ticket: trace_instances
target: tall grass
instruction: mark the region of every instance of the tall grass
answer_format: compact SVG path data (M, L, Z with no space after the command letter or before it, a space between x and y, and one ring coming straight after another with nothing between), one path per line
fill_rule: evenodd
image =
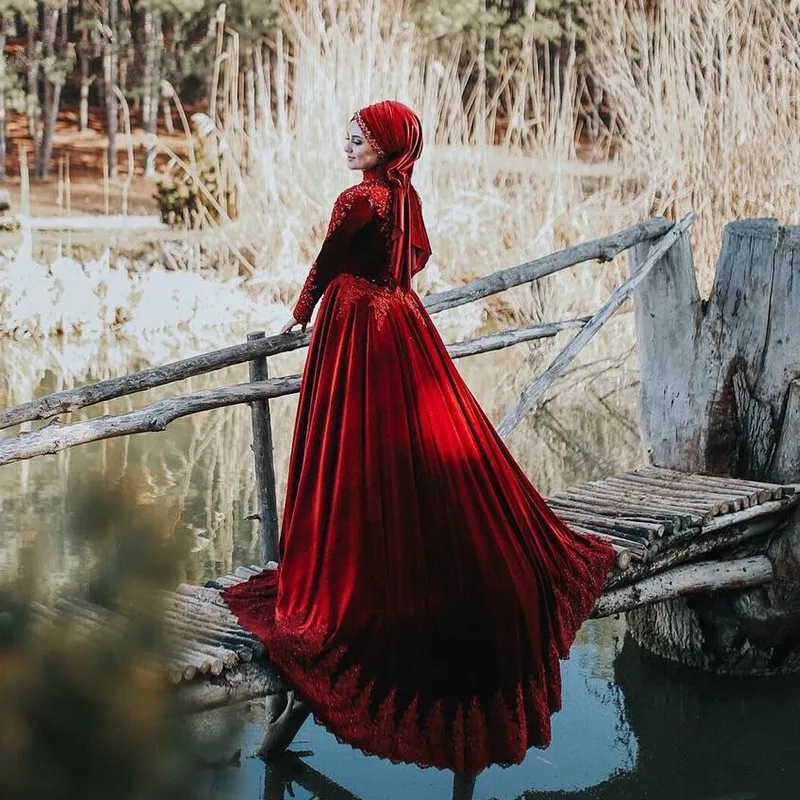
M565 168L576 159L575 134L578 118L577 75L572 57L561 71L547 77L539 71L540 55L532 39L525 44L523 58L510 64L498 90L492 91L480 73L464 64L458 45L446 63L427 56L425 41L403 12L402 4L385 0L341 4L334 13L323 0L311 0L299 10L292 4L285 7L285 32L277 36L266 59L256 61L256 101L250 105L262 110L255 124L249 124L242 109L249 105L229 89L237 81L220 73L220 101L215 118L199 121L199 130L215 141L221 169L241 176L242 216L224 234L241 249L248 248L255 271L250 283L262 285L266 296L291 302L319 244L335 196L358 177L347 173L342 147L348 118L360 106L385 98L396 98L414 107L422 119L427 145L413 178L421 194L434 249L429 268L420 276L417 288L423 292L481 275L605 231L608 227L578 171ZM495 312L500 304L513 316L538 317L561 311L563 292L556 296L544 285L492 303ZM232 76L249 67L240 61L237 38L232 34L220 41L220 59ZM464 309L456 315L474 323L474 309ZM250 177L243 176L243 165L249 165Z
M623 171L638 177L627 193L643 214L648 213L679 217L692 207L699 214L693 237L701 288L709 288L724 223L738 217L775 216L783 223L800 222L797 184L800 171L800 39L800 4L776 0L672 0L666 3L646 4L601 3L595 4L588 49L593 74L605 91L612 113L605 134L613 143Z

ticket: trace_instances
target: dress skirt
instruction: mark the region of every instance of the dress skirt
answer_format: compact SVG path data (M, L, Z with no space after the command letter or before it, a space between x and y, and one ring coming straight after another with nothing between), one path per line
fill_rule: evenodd
M326 288L313 330L299 397L280 542L280 566L224 591L224 599L243 624L265 643L269 657L306 701L316 718L343 742L394 761L477 773L488 765L520 763L530 746L545 747L551 739L550 715L560 708L560 664L603 586L615 558L612 548L597 538L575 533L551 511L513 458L457 370L417 293L382 287L344 271Z

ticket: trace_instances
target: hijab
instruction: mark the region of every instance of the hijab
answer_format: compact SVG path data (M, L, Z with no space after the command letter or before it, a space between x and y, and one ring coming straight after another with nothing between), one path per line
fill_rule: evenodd
M422 215L421 204L416 191L410 182L414 164L421 154L423 144L422 127L418 115L405 104L392 100L386 100L361 108L353 116L370 145L378 154L392 192L393 224L391 244L390 270L398 286L409 290L412 276L423 269L431 253L430 244Z

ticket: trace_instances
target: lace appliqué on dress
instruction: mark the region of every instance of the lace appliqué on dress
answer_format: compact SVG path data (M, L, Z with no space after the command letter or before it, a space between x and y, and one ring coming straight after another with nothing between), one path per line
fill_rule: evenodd
M310 319L314 307L321 292L318 288L317 281L318 272L316 262L311 267L297 302L294 309L293 316L298 322L307 323Z
M382 329L391 308L404 308L410 311L422 325L426 324L425 316L420 310L411 292L401 290L391 281L379 283L351 273L342 273L335 279L338 289L334 314L337 321L343 321L353 308L365 304L374 318L378 330Z
M368 202L381 233L387 243L388 252L391 227L390 209L391 205L391 191L387 185L379 180L365 180L360 184L354 185L341 193L334 204L325 238L326 244L351 213L356 200L363 198ZM318 266L318 260L314 260L294 309L294 317L298 322L307 323L310 319L314 308L323 293L330 278L330 269L326 267L327 279L321 275ZM344 251L340 257L346 258Z

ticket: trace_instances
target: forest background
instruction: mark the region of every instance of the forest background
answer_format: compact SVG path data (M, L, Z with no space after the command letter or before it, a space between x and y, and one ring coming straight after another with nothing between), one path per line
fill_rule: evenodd
M800 223L800 0L237 0L224 5L206 0L0 0L0 171L21 229L0 234L0 402L5 405L242 341L248 330L279 331L321 241L335 196L352 181L342 154L347 118L361 105L391 96L413 105L422 119L427 145L414 174L435 252L415 283L421 295L452 286L659 215L674 219L693 209L699 215L691 234L701 292L708 293L725 222L747 216L775 216L783 225ZM258 533L246 515L256 506L250 449L252 433L246 407L196 416L160 435L102 442L2 472L5 530L0 532L0 574L17 575L30 560L46 578L31 584L80 594L90 565L109 566L100 583L127 592L118 575L134 563L133 592L151 574L165 587L180 579L199 581L254 559ZM630 307L608 322L510 445L542 493L631 467L642 457L634 413L638 371ZM79 478L111 477L140 471L137 501L163 505L168 522L162 541L183 533L191 542L176 575L155 544L137 561L123 548L118 562L104 557L115 537L99 538L91 557L62 534ZM524 324L574 318L594 311L628 272L623 258L608 264L589 263L435 317L447 342ZM40 742L26 732L31 708L64 709L62 653L36 661L19 657L0 703L7 754L24 778L43 775ZM460 365L484 408L498 420L531 376L540 373L566 342L560 336ZM80 735L53 728L58 763L83 764L62 742L117 748L108 758L87 757L86 763L107 763L96 796L110 796L106 782L135 751L149 776L151 743L173 740L168 728L142 729L146 748L132 749L126 737L87 737L80 714L69 715ZM130 709L143 709L143 721L161 726L161 706L138 702L149 695L130 659L108 673L109 730L128 729ZM282 400L272 403L279 499L283 495L295 406ZM137 520L121 501L115 504L135 543L159 525ZM234 371L191 380L190 391L243 380ZM74 684L89 691L100 682L77 652ZM302 359L275 358L275 375L299 372ZM126 398L98 413L131 411L134 402ZM115 526L103 519L77 527L110 532ZM61 227L41 228L47 216Z
M489 155L492 185L534 181L527 210L542 210L554 228L553 245L568 243L596 226L579 225L577 209L623 223L656 213L674 217L692 207L700 213L698 253L708 260L723 221L748 214L775 215L793 222L799 145L792 133L798 113L800 4L795 0L452 0L238 0L225 4L210 0L0 0L0 178L32 195L42 211L57 211L153 212L153 178L166 170L171 177L158 193L163 219L200 228L237 219L246 206L255 217L291 211L275 187L303 179L295 168L297 151L318 167L327 162L351 109L382 96L397 96L420 110L429 144L452 148L436 159L441 163L462 156L454 171L463 177L466 156L472 182ZM258 242L238 238L234 260L246 275L264 265ZM37 189L48 176L58 181L57 191Z

